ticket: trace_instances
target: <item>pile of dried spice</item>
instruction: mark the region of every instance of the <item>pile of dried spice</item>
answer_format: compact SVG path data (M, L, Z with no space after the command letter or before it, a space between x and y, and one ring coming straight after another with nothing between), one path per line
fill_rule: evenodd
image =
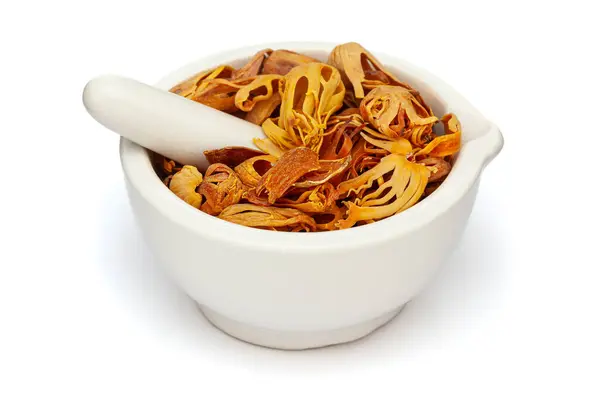
M454 114L437 117L416 90L390 73L376 58L358 43L346 43L333 48L327 63L291 51L265 49L255 55L239 70L225 64L200 73L173 87L172 92L261 126L266 137L253 140L259 150L240 147L230 147L204 152L211 165L202 174L196 166L179 164L160 156L154 157L155 170L173 193L193 207L224 220L251 227L280 231L325 231L348 228L377 221L408 209L437 188L451 170L453 156L460 150L462 127ZM432 127L440 122L445 132L437 136Z

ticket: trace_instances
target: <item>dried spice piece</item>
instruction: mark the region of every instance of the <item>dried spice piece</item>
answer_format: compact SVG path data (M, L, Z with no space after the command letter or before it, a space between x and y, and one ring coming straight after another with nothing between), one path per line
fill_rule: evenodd
M418 163L427 167L430 172L428 182L431 183L443 180L449 173L452 167L450 163L441 158L435 157L430 157L418 161Z
M165 157L163 157L163 161L162 166L165 173L171 174L181 169L181 167L177 167L177 165L175 161L168 159Z
M235 204L228 207L220 213L218 217L227 221L246 226L265 229L274 228L277 230L283 229L293 231L303 231L310 232L316 230L316 224L313 218L299 210L290 208L268 207L251 204Z
M389 138L396 139L401 137L406 138L410 138L415 128L420 127L428 132L432 131L433 125L438 119L428 109L424 107L410 91L402 87L384 86L379 86L371 91L362 101L360 107L361 116L370 123L380 132Z
M249 122L260 126L269 118L272 116L276 109L280 106L281 102L281 93L274 93L272 96L255 104L251 110L247 113L244 119Z
M283 77L279 75L270 74L272 75L261 75L254 78L253 80L243 87L239 89L235 96L235 104L238 109L248 112L252 110L259 102L268 100L273 96L279 93L279 88L283 86Z
M299 147L288 151L283 154L271 169L268 170L261 178L256 188L256 193L260 196L264 191L268 192L268 203L273 204L301 177L307 173L319 169L320 166L317 154L308 148L303 147Z
M234 168L243 162L251 158L266 154L258 150L239 146L232 146L230 147L225 147L220 149L205 151L204 154L209 164L221 163L233 168Z
M344 125L348 125L352 127L364 126L364 121L362 117L358 108L349 108L351 109L346 109L342 112L338 114L334 115L329 119L327 123L327 127L325 131L325 135L331 134Z
M254 142L260 149L265 151L262 146L260 148L259 143L266 147L266 144L260 143L268 141L274 146L283 151L304 145L303 144L301 138L295 135L291 135L285 130L279 127L280 116L276 118L270 118L264 121L262 125L263 131L267 137L267 139L255 139Z
M407 84L399 80L388 71L384 67L374 56L358 43L350 42L335 47L330 54L328 62L339 70L344 80L345 85L352 88L354 93L354 98L359 100L365 97L366 93L370 90L378 86L386 85L403 87L410 90L415 90Z
M315 170L306 174L291 186L299 188L307 188L317 186L329 181L333 178L339 176L348 169L352 157L349 155L344 158L335 160L320 160L318 169Z
M283 155L284 151L269 139L254 138L253 141L257 148L274 157L279 158ZM270 122L268 120L264 122ZM264 130L264 125L263 128Z
M278 206L290 207L308 213L323 213L329 211L337 199L337 192L335 188L332 184L328 182L304 191L293 197L289 196L283 197L278 200L276 204Z
M418 125L413 127L410 138L410 142L417 148L421 148L425 146L434 139L435 139L436 135L433 131L432 126L426 125Z
M182 200L196 208L200 207L202 203L202 196L195 191L203 181L202 175L195 166L186 165L178 172L174 174L169 183L170 190Z
M300 146L304 146L318 152L321 146L327 122L331 115L342 107L345 90L339 72L329 65L321 63L310 63L293 68L285 77L285 86L277 125L270 119L265 121L262 126L264 132L269 139L282 149L289 149Z
M198 193L203 196L205 200L200 209L205 212L212 215L217 215L227 207L234 204L237 204L240 200L244 191L244 187L241 181L231 168L223 164L213 164L208 167L204 179L198 189Z
M231 78L235 80L236 79L253 77L259 74L260 71L267 56L272 53L272 49L263 49L258 52L242 67L238 69L233 72Z
M423 156L438 157L444 157L453 155L459 151L461 143L461 125L457 118L454 114L445 114L441 120L444 125L445 134L434 139L424 148L415 153L417 157Z
M244 185L252 188L256 187L264 174L277 162L277 158L270 155L260 155L248 159L236 166L234 170Z
M360 193L364 194L353 202L344 202L348 209L345 219L338 222L337 226L341 229L352 227L359 221L375 221L398 213L414 205L421 197L427 184L429 175L428 169L424 166L407 161L403 156L392 154L383 158L379 164L356 178L342 183L337 188L340 193ZM391 172L391 176L388 178L384 177ZM367 192L370 188L375 190Z
M368 146L368 143L361 136L360 138L354 145L351 152L351 161L348 173L348 179L355 178L367 170L378 164L382 157L389 154L386 150L378 148L372 148Z
M187 98L191 98L198 92L202 91L206 86L206 82L214 79L221 78L226 79L231 78L233 72L233 68L227 65L222 65L212 70L203 71L193 76L173 87L169 91L171 92Z
M215 109L226 112L232 113L238 111L238 109L235 104L235 96L240 89L247 85L252 83L256 78L252 77L250 78L243 78L235 80L221 79L214 79L206 81L203 89L195 92L195 94L190 97L190 99Z
M320 62L317 59L288 50L274 50L264 63L262 73L265 74L274 74L285 75L295 67L301 65L313 62Z
M329 231L337 229L337 224L344 216L347 210L345 206L341 207L334 203L327 211L315 213L308 213L314 219L316 223L317 231Z
M352 137L362 129L365 125L353 126L351 121L343 123L332 133L324 137L322 146L320 152L320 158L323 160L331 160L340 159L348 156L352 149L353 144Z
M361 136L365 141L374 146L385 150L390 153L398 154L403 155L407 155L412 152L412 148L411 144L407 139L401 138L397 138L392 140L378 139L372 137L365 132L361 132Z
M163 180L181 170L182 165L173 160L170 159L154 152L150 151L150 157L152 165L159 178Z

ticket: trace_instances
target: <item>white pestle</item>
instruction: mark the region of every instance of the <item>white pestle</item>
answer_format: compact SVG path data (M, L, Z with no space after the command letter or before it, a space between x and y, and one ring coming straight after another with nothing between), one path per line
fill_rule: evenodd
M265 137L259 126L175 94L128 78L112 75L105 75L96 78L87 83L83 92L83 102L89 114L98 122L114 132L142 146L183 164L196 165L200 168L206 168L208 164L203 151L230 146L242 146L256 149L251 139Z

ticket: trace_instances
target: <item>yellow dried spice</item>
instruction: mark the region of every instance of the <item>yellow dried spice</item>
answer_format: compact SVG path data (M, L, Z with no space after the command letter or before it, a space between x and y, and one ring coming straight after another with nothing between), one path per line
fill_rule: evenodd
M308 172L314 171L318 170L320 166L317 154L311 150L305 147L298 147L284 153L282 157L261 177L256 187L256 193L259 197L263 191L268 194L268 203L273 204L297 181Z
M277 162L277 158L270 155L261 155L250 158L236 166L234 170L244 185L252 188L256 187L264 174Z
M274 112L281 103L281 95L278 91L270 97L255 104L249 112L245 115L245 120L249 122L260 126L269 118L273 115Z
M298 210L290 208L285 208L262 206L251 204L236 204L228 207L220 213L218 217L227 221L246 226L265 229L273 228L277 230L302 231L310 232L316 230L316 224L313 218Z
M182 200L196 208L200 207L202 203L202 196L196 192L196 190L203 180L202 175L195 166L185 165L181 170L173 175L169 183L170 190Z
M283 86L283 77L279 75L270 74L272 75L261 75L256 77L250 82L238 90L235 96L234 103L236 107L240 110L248 112L252 110L258 103L268 100L274 96L279 94L279 88Z
M390 154L384 158L374 167L356 178L346 181L338 186L338 191L342 194L356 194L360 195L354 202L348 201L344 203L348 208L346 218L338 222L337 226L341 229L352 227L359 221L375 221L398 213L412 206L420 199L428 182L429 172L425 166L410 162L400 155ZM391 173L390 178L385 178L387 173Z
M272 74L285 75L295 67L312 62L320 62L317 59L291 51L281 49L273 51L264 63L262 73L265 74Z
M275 144L282 149L291 149L295 147L304 146L318 153L321 146L328 119L342 107L345 91L339 72L329 65L321 63L310 63L293 68L285 77L285 83L279 117L276 124L273 119L267 119L262 125L265 135Z
M329 211L334 205L337 198L337 192L334 186L330 183L326 182L318 186L310 188L299 193L295 197L289 196L279 198L276 204L282 206L293 208L308 213L324 213Z
M457 118L454 114L448 114L443 116L441 120L444 125L445 134L437 137L427 144L425 148L419 150L416 154L417 157L423 156L440 157L444 157L452 155L459 151L461 143L461 125Z
M317 186L330 181L344 173L349 168L352 157L349 155L343 158L334 160L326 160L322 159L318 161L319 165L317 169L309 172L305 174L292 185L293 187L300 188L307 188Z
M173 87L169 91L171 92L187 98L192 98L197 92L201 92L206 86L207 82L213 79L222 78L226 79L231 77L234 70L233 68L227 65L223 65L214 69L201 72L193 76Z
M317 231L329 231L338 229L337 226L338 222L343 218L347 210L345 206L340 206L333 202L332 206L327 209L327 211L308 214L315 220L316 224Z
M361 102L360 109L361 116L373 126L378 131L382 134L391 139L404 138L412 138L413 131L419 130L419 136L432 131L433 125L438 119L428 109L424 107L410 91L402 87L386 86L379 86L371 91Z
M335 47L330 54L328 62L339 70L342 75L344 82L348 87L353 89L353 95L347 99L350 104L358 102L372 89L378 86L386 85L403 87L412 90L409 85L397 79L391 72L387 71L384 67L372 54L359 44L355 42L349 42Z
M272 49L264 49L259 51L242 67L238 69L233 72L231 78L235 80L236 79L253 77L258 75L261 69L266 58L272 53Z
M278 158L282 156L285 150L282 149L269 139L267 138L261 139L263 138L253 138L253 142L257 148L270 155L274 157ZM266 123L271 121L268 118L265 122ZM263 129L264 131L264 124Z
M398 154L403 155L409 155L412 151L412 145L407 139L403 138L398 138L390 140L386 138L387 139L379 139L373 135L370 135L366 132L361 132L361 137L367 142L372 145L385 150L390 153Z
M240 89L250 84L258 78L254 77L232 80L219 78L206 81L203 89L196 91L190 98L190 99L208 106L215 109L226 112L231 113L238 111L238 109L235 104L235 96Z
M211 164L208 168L205 175L204 180L201 184L198 189L199 194L203 196L205 200L200 209L208 214L215 215L219 214L222 210L231 205L239 202L243 194L244 190L242 182L232 169L224 164Z
M348 108L342 112L332 116L327 123L327 127L324 133L325 136L335 133L338 129L344 126L356 128L357 127L366 127L363 119L358 108Z

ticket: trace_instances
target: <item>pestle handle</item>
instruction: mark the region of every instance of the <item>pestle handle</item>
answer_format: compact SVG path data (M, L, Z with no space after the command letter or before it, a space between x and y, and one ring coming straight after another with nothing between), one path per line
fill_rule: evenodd
M89 114L98 122L114 132L142 146L183 164L192 164L204 169L208 163L202 152L229 146L240 146L255 148L251 139L264 136L260 127L225 113L167 91L128 78L112 75L104 75L91 80L85 87L83 93L83 102Z

